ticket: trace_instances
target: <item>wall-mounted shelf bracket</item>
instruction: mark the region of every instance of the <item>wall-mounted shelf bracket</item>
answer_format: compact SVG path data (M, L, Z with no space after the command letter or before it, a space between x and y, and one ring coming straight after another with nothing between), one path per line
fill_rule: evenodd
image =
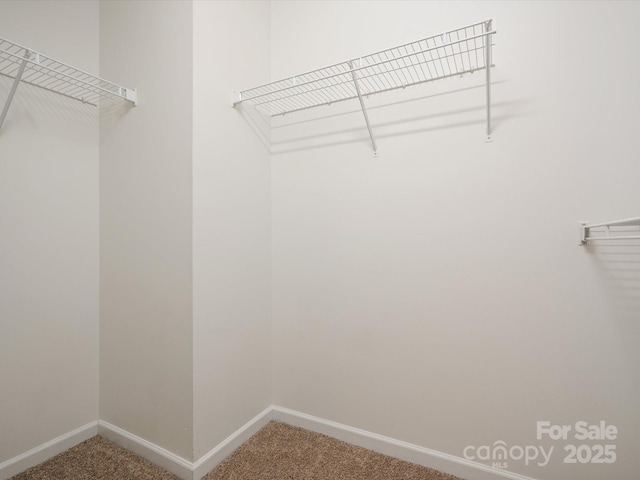
M634 217L625 219L595 224L590 224L587 222L580 222L579 233L580 231L580 245L587 245L591 241L633 240L640 240L640 217Z
M492 20L487 20L485 23L486 41L485 39L486 46L485 50L486 60L486 65L490 66L486 70L486 110L487 114L486 137L486 142L492 142L491 115L491 76L492 56L492 44L491 40L492 24Z
M14 97L19 84L21 80L28 61L32 53L27 50L24 55L24 57L16 74L11 88L2 111L0 115L0 129L1 129L9 109Z
M138 98L137 89L129 89L123 88L121 92L121 94L125 100L126 100L133 104L133 106L137 106Z
M20 82L46 90L85 103L98 106L103 102L110 102L118 100L123 100L136 105L138 98L136 90L123 87L93 75L6 39L0 37L0 75L13 79L13 84L0 118L0 128L5 118L18 86Z
M352 61L350 63L351 72L353 81L357 94L364 117L365 121L371 141L374 152L374 158L378 158L378 151L376 143L371 127L367 111L365 106L356 72Z
M241 92L233 91L232 90L231 99L231 106L234 108L239 104L242 102L242 96Z
M487 20L392 48L249 89L233 93L231 104L234 107L246 101L258 110L270 116L276 116L358 98L363 112L375 154L378 150L363 98L371 95L451 77L486 69L486 142L492 141L491 108L491 75L492 61L493 21Z

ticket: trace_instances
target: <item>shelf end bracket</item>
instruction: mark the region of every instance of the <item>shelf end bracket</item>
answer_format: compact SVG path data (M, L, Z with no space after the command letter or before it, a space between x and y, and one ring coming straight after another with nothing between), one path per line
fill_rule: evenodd
M138 89L125 89L124 95L126 100L130 101L133 105L133 106L137 106L138 99L137 90Z
M587 226L587 222L581 221L583 222L579 222L580 228L579 226L580 234L580 246L585 246L589 243L587 239L589 235L589 227Z
M27 49L25 52L24 58L16 75L3 109L0 115L0 129L1 129L15 94L18 86L20 82L28 61L31 54Z
M378 151L376 142L373 134L368 115L361 92L355 69L353 62L349 62L349 64L355 88L358 96L365 120L366 124L374 151L374 158L378 158Z
M231 107L234 108L240 103L242 102L242 96L241 92L236 91L232 91L231 96Z

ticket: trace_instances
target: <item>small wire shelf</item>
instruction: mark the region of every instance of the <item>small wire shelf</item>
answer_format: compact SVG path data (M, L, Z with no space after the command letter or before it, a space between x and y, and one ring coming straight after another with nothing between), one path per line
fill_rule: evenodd
M98 106L105 101L123 100L136 104L137 96L135 89L128 89L36 52L31 49L0 37L0 74L18 81L89 104Z
M585 222L580 222L580 245L586 245L591 241L628 240L640 240L640 217L629 218L595 224L589 224Z
M491 31L490 20L460 28L427 38L285 79L246 90L237 93L233 102L234 106L243 102L248 102L270 116L280 115L357 98L361 95L367 96L484 69L489 65L487 48L495 31Z

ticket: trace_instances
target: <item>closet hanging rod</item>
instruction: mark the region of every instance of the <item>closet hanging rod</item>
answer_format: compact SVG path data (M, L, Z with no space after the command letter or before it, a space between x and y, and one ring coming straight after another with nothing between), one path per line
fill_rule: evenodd
M97 106L103 101L124 100L136 105L137 101L137 93L135 89L129 89L91 74L4 38L0 37L0 75L10 78L14 80L14 87L6 101L3 111L5 115L10 105L18 83L22 82L48 91L89 104Z
M377 149L363 99L370 95L486 69L487 141L491 140L490 97L490 82L492 37L496 32L493 28L492 20L487 20L419 40L297 75L249 89L234 92L231 103L234 108L245 101L270 116L282 115L321 106L358 98L360 102L375 153Z
M587 245L589 241L596 240L640 240L640 217L633 217L624 219L594 224L590 224L586 222L580 222L580 245ZM638 230L617 230L618 227L638 227ZM628 235L625 233L633 233L638 231L638 234ZM592 229L604 229L593 232ZM601 233L601 235L593 235L593 233ZM611 228L616 228L613 232Z

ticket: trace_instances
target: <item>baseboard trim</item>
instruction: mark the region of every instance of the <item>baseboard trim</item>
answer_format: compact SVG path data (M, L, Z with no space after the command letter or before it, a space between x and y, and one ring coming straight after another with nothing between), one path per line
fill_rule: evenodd
M495 480L499 479L522 480L535 480L533 478L494 468L456 456L433 450L328 420L278 406L273 406L271 416L273 420L278 421L326 435L351 444L372 450L377 452L464 478L471 478L475 480Z
M119 427L102 420L97 422L98 434L137 454L174 474L183 480L200 480L235 450L271 420L272 407L270 406L237 430L202 457L195 462L191 462L173 453Z
M193 480L199 480L220 463L235 450L268 423L272 418L273 406L270 406L233 433L201 458L195 462L193 469Z
M22 454L1 463L0 464L0 480L5 480L41 463L96 435L98 422L93 421L34 448Z
M157 465L171 472L183 480L200 480L235 450L270 421L274 420L326 435L348 443L464 478L472 478L476 480L536 480L533 478L494 468L456 456L433 450L286 408L272 405L261 412L195 462L191 462L167 450L121 428L102 420L92 422L61 436L0 464L0 480L5 480L58 454L98 434L130 450Z
M192 480L193 468L193 463L159 446L121 428L102 420L98 420L98 434L135 453L155 464L169 471L184 480Z

